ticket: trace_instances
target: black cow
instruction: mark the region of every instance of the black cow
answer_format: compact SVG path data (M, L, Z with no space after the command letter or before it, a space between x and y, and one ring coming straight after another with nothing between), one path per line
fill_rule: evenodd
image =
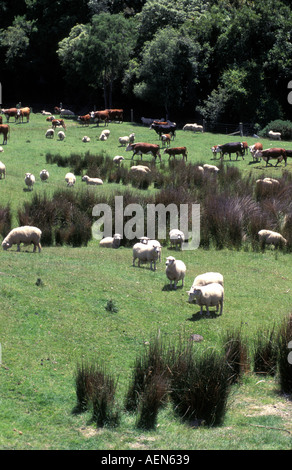
M221 153L222 155L222 159L224 158L224 154L229 154L229 158L231 161L231 155L232 153L236 153L236 161L238 158L238 154L240 154L244 160L244 147L242 143L240 142L230 142L232 143L227 143L223 145L218 145L215 151L217 153Z
M169 121L168 124L156 124L152 123L150 127L150 129L154 129L155 131L159 136L160 139L161 137L161 135L164 134L171 134L172 136L173 141L174 139L176 128L176 124Z

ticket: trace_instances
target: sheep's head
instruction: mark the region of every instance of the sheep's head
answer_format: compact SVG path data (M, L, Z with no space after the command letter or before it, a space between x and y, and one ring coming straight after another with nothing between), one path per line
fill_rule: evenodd
M11 244L8 242L3 241L2 244L3 249L6 250L11 247Z
M170 266L175 262L175 258L171 256L170 256L166 258L166 266Z

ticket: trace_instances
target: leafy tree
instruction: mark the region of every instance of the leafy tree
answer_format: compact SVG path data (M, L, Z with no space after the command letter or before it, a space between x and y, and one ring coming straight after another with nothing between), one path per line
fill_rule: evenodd
M0 33L1 42L2 46L6 48L6 63L15 66L15 61L19 61L19 59L25 56L29 47L31 34L37 30L34 20L28 20L23 16L16 16L14 20L12 25L5 30L1 30Z
M68 58L70 58L71 63L68 69L67 78L74 72L90 86L96 90L102 88L104 93L104 100L105 108L112 108L112 102L113 88L115 83L122 75L124 69L128 62L135 43L135 24L133 19L127 19L121 14L102 13L93 16L90 24L75 26L71 31L68 38L63 39L59 44L59 48L57 52L62 65L65 69L68 65Z

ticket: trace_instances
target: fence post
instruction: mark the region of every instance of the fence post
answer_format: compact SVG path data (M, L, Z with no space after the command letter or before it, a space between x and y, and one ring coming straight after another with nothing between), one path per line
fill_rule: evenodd
M133 122L133 109L131 109L131 122Z
M243 123L241 122L240 121L239 126L240 136L243 136Z

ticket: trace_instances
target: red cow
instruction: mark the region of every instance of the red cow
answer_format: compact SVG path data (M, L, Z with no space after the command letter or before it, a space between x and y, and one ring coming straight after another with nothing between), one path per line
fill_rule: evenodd
M7 109L2 109L2 112L5 116L8 123L11 116L12 117L14 116L16 122L17 118L17 113L18 109L16 108L9 108Z
M83 124L88 126L90 122L91 118L90 114L86 114L88 115L78 116L77 120L81 122Z
M90 114L90 115L93 120L98 122L98 125L100 121L104 121L106 127L107 123L108 125L109 119L109 114L108 110L105 110L101 111L92 111Z
M126 151L133 151L133 154L131 159L133 159L134 155L139 154L141 155L141 161L142 159L143 154L152 153L156 161L157 155L161 161L160 149L159 145L146 143L140 143L132 144L134 143L127 145Z
M54 119L50 122L52 123L52 128L55 129L57 128L55 127L62 126L66 131L66 126L64 120L62 119Z
M244 154L247 154L248 152L248 147L249 149L247 142L241 142L243 148Z
M287 163L287 159L286 150L282 148L268 148L270 149L256 151L255 155L256 159L258 157L262 157L266 162L266 167L268 164L270 159L277 159L277 162L275 166L277 166L284 158L285 164L286 167Z
M115 121L123 122L123 109L109 109L105 110L108 111L109 115L109 120L114 121Z
M10 129L9 125L5 124L1 124L0 127L0 134L3 134L3 144L7 143L7 138L9 137L10 133Z
M185 147L175 147L171 148L168 148L164 150L164 154L165 153L169 155L169 161L172 155L175 159L175 155L183 154L183 160L186 159L187 161L187 148Z

